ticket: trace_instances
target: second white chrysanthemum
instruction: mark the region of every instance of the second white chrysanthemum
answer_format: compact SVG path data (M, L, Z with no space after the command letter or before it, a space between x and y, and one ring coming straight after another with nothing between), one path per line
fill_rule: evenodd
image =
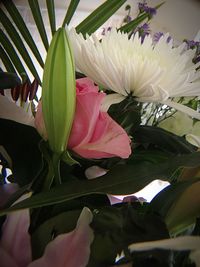
M156 102L163 103L176 108L187 113L192 116L200 118L199 114L184 106L170 100L171 97L192 96L200 96L200 72L196 71L197 66L192 61L195 51L193 50L185 50L185 43L177 47L173 47L173 41L167 42L168 34L165 34L155 45L151 36L147 36L142 43L137 33L129 40L128 34L113 30L102 37L101 42L93 35L85 39L81 34L77 34L74 30L70 30L70 36L75 54L75 60L78 70L95 81L98 84L117 93L108 97L110 102L116 102L131 94L137 101L144 102Z

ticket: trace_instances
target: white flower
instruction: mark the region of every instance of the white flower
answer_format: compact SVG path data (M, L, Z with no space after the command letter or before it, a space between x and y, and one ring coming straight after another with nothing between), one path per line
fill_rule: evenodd
M153 44L152 36L146 36L143 43L136 33L130 40L127 33L117 32L115 29L103 36L101 42L93 35L84 39L83 34L78 34L72 28L70 35L74 50L77 69L92 79L98 84L117 93L110 96L107 104L119 102L127 96L132 95L137 101L144 102L157 102L166 104L189 114L189 115L200 119L199 113L183 105L177 103L170 100L171 97L192 96L200 96L200 72L196 71L197 66L191 62L195 52L194 50L185 50L185 43L177 47L173 47L173 41L167 42L168 34L161 37L157 44Z

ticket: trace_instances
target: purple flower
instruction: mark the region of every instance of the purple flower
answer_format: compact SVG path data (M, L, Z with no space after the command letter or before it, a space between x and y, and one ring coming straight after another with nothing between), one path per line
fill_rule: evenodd
M128 15L124 18L123 22L125 23L129 23L132 19L130 15Z
M164 34L163 32L156 32L153 36L153 42L156 43L157 43ZM171 41L172 37L170 35L167 39L167 43L169 43Z
M149 18L151 18L155 15L156 15L157 12L155 8L149 7L146 2L141 3L140 1L138 4L138 6L140 13L143 13L144 12L148 14Z
M103 30L101 34L101 35L105 35L107 32L111 31L112 27L108 26L110 27L104 28L103 29Z
M146 36L147 36L151 33L150 32L149 24L145 23L144 24L138 27L137 30L139 33L140 38L141 36L141 42L142 44L144 40Z
M188 41L187 39L183 41L186 42L187 46L187 49L191 49L198 48L200 46L200 42L199 41L189 40Z

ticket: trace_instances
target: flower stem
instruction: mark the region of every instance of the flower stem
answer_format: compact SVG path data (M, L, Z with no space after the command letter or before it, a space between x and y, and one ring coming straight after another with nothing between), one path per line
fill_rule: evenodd
M55 176L54 175L56 185L58 185L62 183L60 173L60 154L54 153L53 156L53 162L54 174Z

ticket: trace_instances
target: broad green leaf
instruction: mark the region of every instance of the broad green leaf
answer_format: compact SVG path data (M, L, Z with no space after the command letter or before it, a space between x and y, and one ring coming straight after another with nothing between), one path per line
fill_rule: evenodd
M55 13L55 9L54 0L46 0L46 4L48 12L49 20L52 34L52 37L56 31L56 22Z
M1 45L0 43L0 57L7 71L13 73L17 74L15 69L10 59L5 51Z
M43 79L42 102L42 106L45 124L47 132L49 145L54 152L60 155L66 150L67 144L71 129L74 117L76 101L75 73L74 60L69 41L65 28L60 28L54 35L50 47L48 51L44 70Z
M122 195L134 193L140 190L146 185L155 179L170 180L177 168L184 167L194 167L200 165L200 152L197 152L190 155L178 156L170 159L163 163L159 164L142 163L135 165L118 165L112 169L105 175L99 178L91 180L75 180L68 182L64 183L58 187L54 188L47 192L40 193L34 196L27 200L23 201L7 210L1 211L1 215L11 211L27 208L32 208L46 206L52 204L59 203L79 197L85 195L94 194L92 193L101 194L105 194Z
M8 0L3 0L2 2L7 10L9 14L13 20L19 31L30 48L35 57L42 68L44 67L44 63L39 51L36 44L33 39L31 34L26 25L22 17L12 0L6 1ZM11 38L13 37L11 36L10 36Z
M38 30L41 37L43 43L46 50L47 52L49 45L47 35L44 24L41 13L40 8L38 1L39 0L28 0L30 8Z
M189 143L182 137L176 135L170 132L165 130L158 127L150 126L140 126L135 132L134 130L132 134L134 137L134 141L137 143L142 144L146 146L150 145L154 145L157 148L163 151L170 152L176 154L185 154L190 153L195 151L195 147Z
M12 160L12 171L15 182L22 186L26 185L26 184L30 183L37 174L41 167L42 159L41 154L39 150L38 145L41 139L40 135L37 132L35 128L10 120L0 119L0 125L1 129L0 134L1 145L5 148L8 154Z
M71 19L74 14L74 12L75 12L78 5L80 1L81 0L71 0L70 3L69 8L68 6L67 12L63 21L62 27L65 27L66 23L68 25L70 23Z
M119 30L123 32L126 32L127 33L136 29L137 26L142 22L149 17L149 14L147 13L143 13L136 18L123 26L118 29ZM162 3L161 3L153 8L157 9L160 8L164 3L163 1Z
M196 219L200 216L200 178L199 181L190 185L186 189L174 203L168 211L165 220L168 227L172 233L176 233L195 223Z
M21 55L23 59L33 75L39 82L41 84L40 78L36 69L28 52L20 36L15 28L9 19L0 7L0 21L4 27L15 46Z
M106 207L98 208L94 215L93 221L91 225L94 231L95 237L91 247L91 254L88 266L92 267L99 266L113 266L117 255L121 254L121 251L126 251L130 244L140 241L155 240L169 237L165 224L162 220L162 218L155 214L149 214L151 213L144 214L139 203L122 203L122 204ZM166 264L168 261L168 257L169 253L163 252L158 253L150 251L146 255L134 254L133 257L133 262L140 266L139 262L145 259L145 263L148 263L148 258L153 258ZM127 254L123 256L130 261L131 255Z
M17 52L15 50L12 44L8 38L2 30L0 28L0 42L2 45L7 54L8 54L9 58L12 58L12 63L13 63L15 67L22 79L27 79L28 77L28 75L23 65L22 64Z
M195 222L196 217L200 215L200 200L199 196L200 182L200 178L192 179L192 176L190 181L178 182L170 185L164 189L157 195L153 199L150 204L151 209L152 209L161 215L165 220L171 233L175 233L182 230L187 226Z
M76 28L77 33L81 33L80 32L84 35L89 34L89 35L93 33L110 18L126 1L127 0L107 0L100 6L96 9L84 20L79 24Z
M18 85L21 84L21 81L18 76L14 73L4 72L0 72L0 89L8 89L13 88Z

